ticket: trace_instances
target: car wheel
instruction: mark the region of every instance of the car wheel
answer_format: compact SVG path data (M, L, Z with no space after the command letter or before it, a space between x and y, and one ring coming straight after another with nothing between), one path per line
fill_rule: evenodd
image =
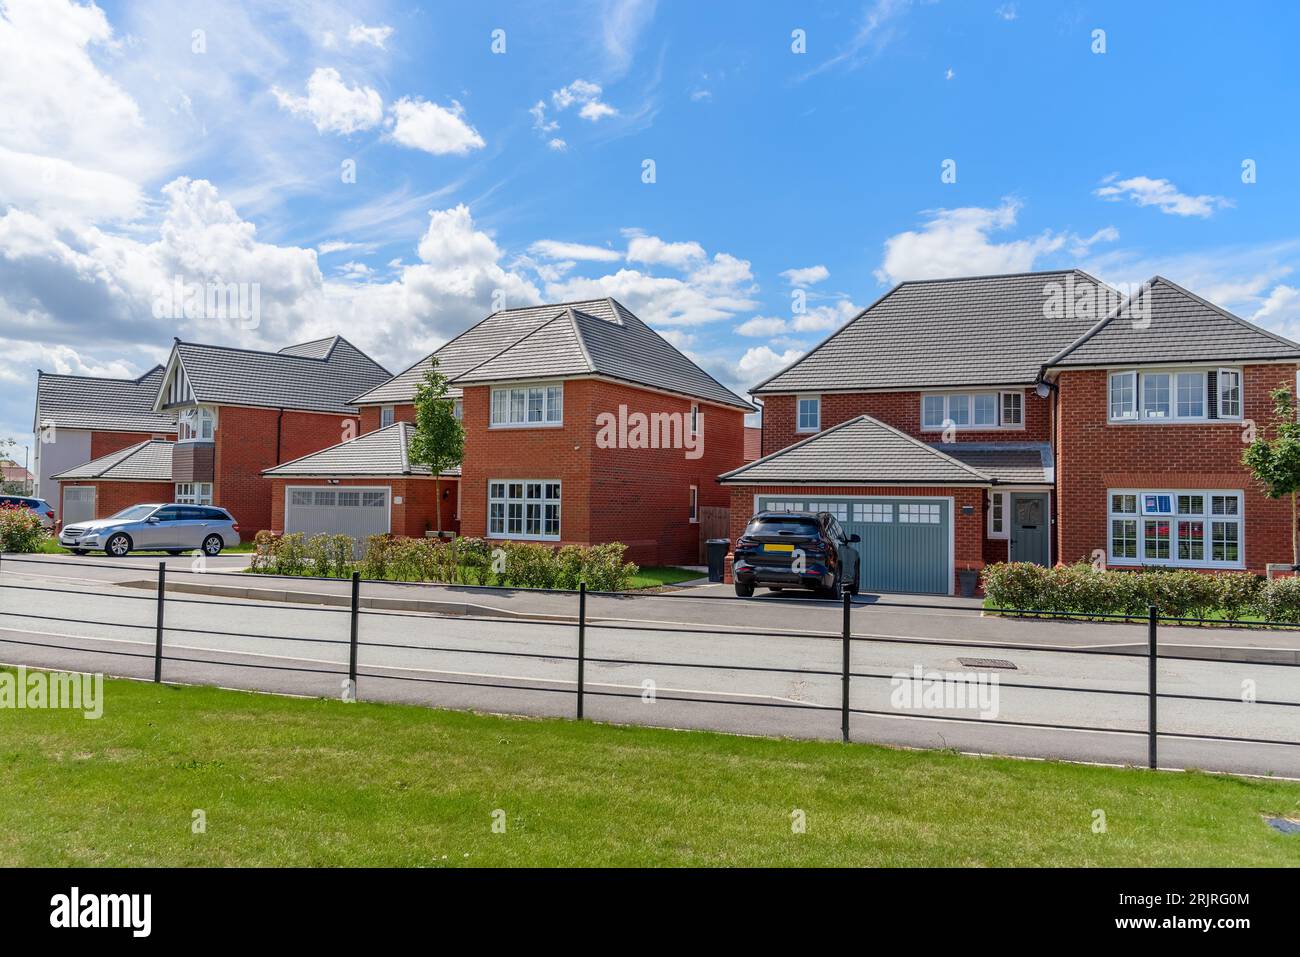
M752 597L754 593L754 584L746 584L739 582L735 582L735 591L737 596L742 597Z
M219 555L223 547L223 540L219 535L213 534L205 538L202 545L202 549L205 555L212 557Z
M109 538L105 545L105 553L111 557L124 557L130 552L132 545L130 538L125 533L116 533Z
M780 592L783 586L779 586L773 585L774 586L769 586L769 590L773 592Z

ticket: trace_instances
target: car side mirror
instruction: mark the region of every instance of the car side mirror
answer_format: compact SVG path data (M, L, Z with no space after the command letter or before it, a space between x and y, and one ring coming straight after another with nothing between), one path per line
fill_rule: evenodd
M156 524L160 523L161 519L156 516L151 516L146 519L147 524Z
M851 534L848 538L849 544L858 543L861 541L859 534Z

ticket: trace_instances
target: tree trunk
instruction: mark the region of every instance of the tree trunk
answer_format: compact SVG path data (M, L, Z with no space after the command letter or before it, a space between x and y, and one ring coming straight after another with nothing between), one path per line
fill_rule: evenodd
M441 498L440 477L435 472L435 485L436 501L435 505L436 515L436 525L437 537L440 542L442 536L441 513ZM1293 495L1293 509L1295 504Z

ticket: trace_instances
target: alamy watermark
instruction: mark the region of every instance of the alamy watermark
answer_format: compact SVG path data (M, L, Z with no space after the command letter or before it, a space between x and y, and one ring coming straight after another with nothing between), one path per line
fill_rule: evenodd
M24 666L18 666L16 673L0 671L0 710L55 709L80 710L87 720L99 719L103 713L103 674L34 671L29 673Z
M203 282L187 282L177 274L170 284L158 284L154 289L152 312L156 319L205 319L238 323L239 328L249 330L259 328L261 319L261 299L260 282L225 282L216 279Z
M973 672L947 672L927 671L919 664L915 664L911 673L902 672L894 674L890 680L891 687L890 704L895 710L978 710L980 719L996 719L999 713L1000 689L997 673Z
M1044 300L1042 312L1045 319L1102 319L1117 312L1119 318L1132 320L1136 330L1149 327L1151 319L1151 298L1145 285L1136 283L1113 286L1085 281L1077 281L1072 272L1062 281L1045 282L1043 289Z
M600 412L596 418L597 431L596 446L603 449L683 449L687 460L695 460L704 455L704 432L703 415L699 412L629 412L627 405L620 403L617 412Z

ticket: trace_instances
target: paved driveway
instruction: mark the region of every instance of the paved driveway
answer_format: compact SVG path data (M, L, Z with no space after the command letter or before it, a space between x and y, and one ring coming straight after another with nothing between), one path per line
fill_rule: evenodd
M1116 763L1145 763L1146 660L1132 655L1090 653L1123 650L1144 638L1129 628L1106 626L1037 625L989 619L962 611L883 610L864 603L853 610L853 740ZM593 598L587 635L586 714L597 720L761 734L838 738L840 721L840 608L812 603L720 602L713 598ZM576 627L569 623L365 611L360 619L359 694L365 698L512 713L571 716L576 706ZM166 603L167 680L326 696L341 694L347 659L347 609L184 595L172 595ZM151 676L156 602L151 594L113 584L140 572L112 567L89 578L78 566L25 567L6 560L0 573L0 661L141 677ZM1167 659L1158 667L1161 692L1173 696L1208 695L1224 701L1160 700L1162 765L1300 776L1300 747L1178 738L1187 733L1300 741L1300 668ZM998 674L997 715L979 719L979 709L898 708L890 678L926 672ZM517 610L573 610L573 595L521 595ZM1014 667L992 669L962 659L997 657ZM473 593L506 607L520 593ZM1243 682L1253 683L1257 701L1288 704L1241 703ZM991 651L979 644L987 632L1012 647ZM367 590L410 593L410 587L367 585ZM1076 648L1067 652L1038 650L1036 643ZM1075 645L1062 644L1059 634L1072 633ZM881 630L891 620L907 627Z

